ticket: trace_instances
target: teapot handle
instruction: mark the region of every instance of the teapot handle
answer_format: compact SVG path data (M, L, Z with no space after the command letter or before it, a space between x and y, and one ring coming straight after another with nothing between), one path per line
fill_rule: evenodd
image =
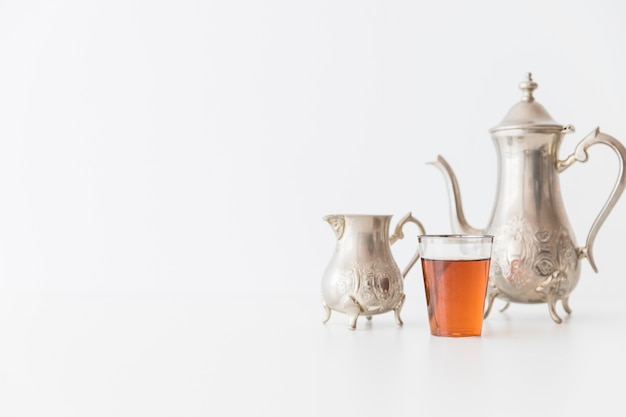
M416 224L421 234L425 234L425 230L421 222L412 216L411 211L399 220L393 233L389 239L391 245L399 239L404 239L404 234L402 229L405 224L410 222ZM420 258L419 247L416 253L402 272L402 276L404 279L410 270Z
M593 244L598 231L617 202L626 186L626 173L625 171L626 149L623 144L611 136L600 132L599 126L582 140L576 147L573 153L564 160L557 162L557 172L562 172L576 162L586 162L588 158L587 149L591 146L597 144L605 144L612 148L616 153L620 161L618 176L618 180L615 184L609 197L592 225L588 235L585 247L578 249L580 258L587 257L594 272L598 272L593 256Z

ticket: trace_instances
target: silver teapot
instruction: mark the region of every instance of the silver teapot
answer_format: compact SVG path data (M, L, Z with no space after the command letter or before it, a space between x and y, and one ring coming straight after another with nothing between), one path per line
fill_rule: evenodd
M404 302L403 280L420 256L417 252L402 273L392 255L390 246L396 241L404 237L402 229L406 223L411 222L416 224L422 234L426 233L421 223L409 213L398 222L393 235L389 236L391 215L345 214L328 215L323 217L331 226L337 238L334 253L322 276L322 303L326 313L323 323L327 322L330 318L332 310L347 314L349 318L349 329L354 331L359 316L364 315L371 321L372 316L393 311L398 325L403 325L400 315Z
M505 310L511 303L547 303L551 318L558 324L563 321L556 311L556 303L560 300L566 313L572 313L568 301L579 280L581 270L579 261L586 257L595 273L597 269L593 255L593 246L597 233L620 197L626 185L626 149L619 141L596 128L579 143L572 154L559 160L558 153L563 136L574 131L573 126L556 123L542 105L535 101L533 93L537 86L529 72L526 78L519 86L523 93L521 101L514 105L501 122L490 130L498 155L498 182L495 203L487 228L481 230L470 226L464 217L457 179L445 159L440 156L432 163L443 172L450 196L452 227L455 233L492 234L494 239L485 318L490 314L495 298L505 300ZM584 162L588 160L587 149L594 144L605 144L617 153L620 163L619 176L608 199L590 228L585 245L581 247L576 245L573 232L568 220L561 196L559 174L577 162Z

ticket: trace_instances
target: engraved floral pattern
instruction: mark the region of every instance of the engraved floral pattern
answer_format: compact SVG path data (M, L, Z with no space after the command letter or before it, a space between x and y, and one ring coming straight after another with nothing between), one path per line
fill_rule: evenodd
M391 303L396 301L401 295L403 291L401 274L399 269L382 264L375 263L368 265L356 265L348 269L345 274L343 280L337 284L337 290L341 295L348 294L363 302L363 304L368 306L369 311L374 311L388 309Z
M551 230L547 229L547 228L542 226L537 229L537 231L535 235L537 240L542 243L549 242L551 235Z
M494 242L492 258L492 273L498 278L503 278L511 287L519 290L530 289L542 292L557 292L561 294L571 287L568 275L576 268L578 260L576 249L569 233L564 227L551 229L544 226L533 228L528 221L521 217L516 217L500 229L496 235Z
M497 233L494 242L492 260L494 264L494 269L496 273L502 276L515 288L522 288L526 283L528 274L532 269L532 258L533 260L536 245L533 231L528 223L521 217L514 218ZM545 236L544 232L541 236Z
M557 242L557 251L556 251L559 261L559 263L565 265L569 264L576 263L578 259L577 251L569 235L563 230L561 233Z
M555 269L553 261L548 256L544 256L535 261L534 269L537 275L543 276L547 276L551 274Z

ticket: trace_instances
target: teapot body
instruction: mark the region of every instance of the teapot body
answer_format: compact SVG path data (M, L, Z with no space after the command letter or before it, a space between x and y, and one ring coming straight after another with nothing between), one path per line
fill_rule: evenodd
M558 131L529 133L516 130L494 133L493 140L497 150L499 175L495 205L487 230L494 236L489 290L490 294L506 301L525 303L539 303L548 302L552 299L566 299L577 285L580 275L580 262L574 235L565 211L560 189L559 174L557 170L558 150L564 133Z

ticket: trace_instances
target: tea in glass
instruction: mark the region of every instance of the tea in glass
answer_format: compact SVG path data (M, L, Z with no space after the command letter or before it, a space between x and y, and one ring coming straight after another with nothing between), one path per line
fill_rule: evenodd
M419 239L424 284L430 329L432 335L453 337L480 336L482 332L483 317L490 265L493 236L447 235L421 235Z

